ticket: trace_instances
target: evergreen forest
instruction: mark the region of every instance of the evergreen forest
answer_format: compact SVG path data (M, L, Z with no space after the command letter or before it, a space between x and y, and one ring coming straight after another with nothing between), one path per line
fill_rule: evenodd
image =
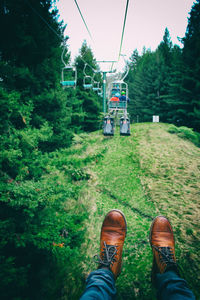
M98 164L108 149L107 140L102 138L97 148L97 140L102 134L102 97L92 90L83 89L84 67L86 63L90 66L86 72L92 76L95 69L96 80L102 83L102 76L96 59L90 47L84 41L78 55L73 62L67 47L68 39L64 34L66 26L59 18L55 0L0 0L0 7L0 144L0 294L2 300L54 300L79 299L89 270L85 267L87 256L83 257L83 250L87 245L86 238L89 233L87 226L95 209L90 203L84 200L85 195L91 193L89 199L93 198L92 191L87 190L94 176L87 166ZM128 61L129 72L126 81L128 83L130 103L128 108L133 128L140 123L138 134L143 123L152 122L152 115L159 115L161 123L173 124L168 131L176 135L189 139L198 150L200 143L200 0L196 0L191 9L185 36L180 38L182 47L172 44L169 30L165 29L162 40L155 51L144 48L142 55L135 49ZM61 57L64 47L66 51L65 56L66 63L73 63L77 69L77 85L75 89L71 88L63 89L60 84L62 66ZM193 233L195 248L199 245L199 240L196 236L197 229L188 230ZM135 293L135 299L150 299L148 294L139 294ZM123 291L121 299L129 299ZM100 203L99 215L104 214ZM195 264L193 269L197 272L199 266ZM101 184L97 191L101 192ZM191 272L189 279L193 280ZM194 288L197 283L194 279ZM136 286L135 291L141 288ZM135 150L129 152L133 155ZM191 255L189 262L193 259Z

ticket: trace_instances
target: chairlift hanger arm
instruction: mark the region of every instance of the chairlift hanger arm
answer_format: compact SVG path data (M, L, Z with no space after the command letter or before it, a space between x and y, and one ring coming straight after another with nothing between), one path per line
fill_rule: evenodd
M122 79L123 82L127 76L129 72L129 67L127 67L127 70L123 78Z
M66 50L67 52L67 47L68 46L64 45L63 50L61 56L61 60L65 67L67 66L67 65L64 60L64 54Z
M91 68L91 70L95 73L99 72L98 71L94 69L94 68L90 66L90 64L85 61L82 57L80 57L83 62L85 63L83 73L85 71L87 66L90 68ZM87 75L86 73L85 75Z
M129 66L125 60L124 56L127 56L122 54L120 55L123 57L126 67L126 72L122 79L120 80L124 81L124 80L127 76L129 72L129 68L130 70Z
M95 74L94 70L95 72L95 70L91 68L89 64L87 63L85 63L83 71L84 76L87 77L91 77L93 79ZM94 73L92 76L87 74L86 73L86 69L88 65L92 70Z

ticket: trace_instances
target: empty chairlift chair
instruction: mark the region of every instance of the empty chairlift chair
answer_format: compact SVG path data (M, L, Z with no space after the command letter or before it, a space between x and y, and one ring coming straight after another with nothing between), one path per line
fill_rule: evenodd
M63 49L61 56L61 60L64 65L63 69L62 67L61 78L61 82L60 82L63 88L67 88L71 87L75 88L76 87L77 79L77 72L76 67L72 66L73 65L68 64L65 62L65 58L67 51L67 46L65 45L64 44Z
M72 87L74 88L76 87L77 77L77 71L75 67L70 66L66 66L62 69L61 80L61 84L63 87L64 88Z
M103 132L104 136L113 136L114 134L114 119L109 116L106 116L104 119L103 128Z
M93 80L91 76L88 75L84 76L83 83L84 90L85 89L91 89L93 86Z
M94 81L93 80L93 85L92 90L96 92L99 92L100 88L99 86L100 82Z
M83 80L83 85L84 89L92 89L93 87L93 77L86 73L86 69L87 67L91 68L86 62L83 70L84 77Z
M128 117L124 117L124 116L120 118L120 135L122 136L126 136L130 135L130 121Z
M103 93L102 88L99 88L99 91L97 92L98 94L98 96L103 97Z

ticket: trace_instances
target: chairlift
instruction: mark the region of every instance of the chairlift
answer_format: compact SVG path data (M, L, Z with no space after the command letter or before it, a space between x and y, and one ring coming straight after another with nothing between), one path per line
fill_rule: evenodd
M64 88L68 88L72 87L74 88L76 87L77 79L77 72L76 68L68 64L68 66L65 62L64 57L65 50L66 52L67 50L66 44L63 48L63 50L61 56L61 60L64 65L63 69L62 67L61 78L61 84L63 87Z
M113 87L111 91L111 97L114 96L115 96L115 94L119 93L120 95L120 89L116 87Z
M61 84L64 88L67 87L74 87L74 88L76 87L77 77L77 72L76 68L68 65L69 66L65 66L62 70L61 79Z
M127 83L122 80L117 80L119 81L115 81L111 82L110 91L110 98L116 93L120 93L120 96L122 91L126 92L125 93L127 98L128 98L128 87Z
M86 89L91 89L93 86L93 80L91 76L87 75L85 77L84 75L83 83L83 87Z
M108 104L108 109L111 110L126 110L127 108L127 102L123 101L124 102L118 101L109 101Z
M85 63L83 71L84 76L83 81L83 87L86 89L91 89L93 86L93 77L89 75L86 74L86 69L88 65L89 64Z
M112 82L111 81L109 88L109 92L108 97L109 95L108 108L108 112L107 119L105 116L104 121L104 135L111 135L112 131L111 132L112 126L108 127L109 120L108 116L112 116L113 120L113 129L114 131L114 123L120 125L120 136L129 136L130 134L130 120L128 116L127 109L127 101L120 99L122 100L114 101L116 97L120 97L123 93L121 92L124 92L125 99L128 99L128 85L122 80L116 80Z
M124 81L127 76L129 72L129 67L125 60L125 55L121 54L120 56L122 56L126 65L126 69L125 73L120 76L120 79L115 80L110 83L109 90L110 91L109 96L110 98L116 94L116 93L120 93L121 96L121 92L124 91L127 99L128 97L128 86L126 82L124 82Z
M108 94L109 99L108 104L108 109L109 113L118 112L125 113L127 110L127 101L110 101L110 99L118 94L119 96L117 96L118 98L124 90L126 98L128 98L128 85L122 80L117 80L110 83L109 92L109 96Z
M105 118L104 116L103 127L103 132L104 136L113 136L114 134L114 118L110 117L111 116L106 116Z
M124 116L120 118L120 136L129 136L130 134L130 120L127 115L124 115Z
M103 94L102 87L98 89L100 90L97 92L98 96L103 97Z
M130 120L127 112L128 92L128 85L124 80L128 74L129 68L127 67L125 74L119 73L115 79L110 82L108 86L108 92L106 93L108 101L107 100L108 110L108 114L104 117L103 124L103 134L106 135L114 135L114 131L115 125L119 125L120 127L120 136L129 136L130 134ZM120 96L125 96L123 97Z
M100 83L101 82L93 81L93 89L92 87L93 91L98 92L100 89L99 85Z

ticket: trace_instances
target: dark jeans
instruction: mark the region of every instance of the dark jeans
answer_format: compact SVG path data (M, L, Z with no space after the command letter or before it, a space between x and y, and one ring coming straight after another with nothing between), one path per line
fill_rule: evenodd
M106 269L99 269L92 272L88 277L86 283L86 287L85 291L79 300L88 300L92 299L105 300L109 300L113 299L116 294L115 281L112 272ZM169 271L163 274L157 274L156 279L156 286L158 293L158 300L186 300L191 299L195 300L195 297L191 290L187 286L186 281L178 276L174 271Z

